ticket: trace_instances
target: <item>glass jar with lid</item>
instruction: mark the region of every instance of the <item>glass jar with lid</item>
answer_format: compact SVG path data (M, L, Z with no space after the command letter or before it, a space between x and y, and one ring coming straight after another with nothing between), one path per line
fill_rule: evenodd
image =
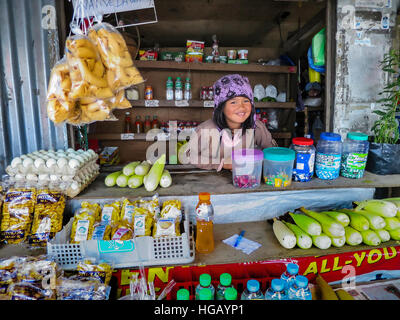
M293 171L293 180L295 181L306 182L311 180L313 176L314 172L315 151L314 143L313 139L302 137L297 137L292 139L292 143L290 148L296 152Z

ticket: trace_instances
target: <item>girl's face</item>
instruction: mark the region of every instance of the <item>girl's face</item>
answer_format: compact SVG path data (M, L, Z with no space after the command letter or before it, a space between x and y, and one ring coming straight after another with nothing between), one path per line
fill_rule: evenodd
M242 123L246 121L246 119L250 116L252 108L251 102L249 98L245 97L236 97L227 101L223 110L227 124L231 130L241 128Z

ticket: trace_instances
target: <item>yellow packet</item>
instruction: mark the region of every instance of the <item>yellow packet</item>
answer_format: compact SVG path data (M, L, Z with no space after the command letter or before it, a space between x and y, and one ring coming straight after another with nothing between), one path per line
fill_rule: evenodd
M152 198L151 200L145 200L141 199L137 201L139 201L139 207L148 209L152 215L153 219L155 219L159 216L160 212L159 199L158 194L155 194Z
M155 223L153 229L153 238L168 236L180 236L180 234L179 223L173 218L159 218Z
M113 202L113 203L104 205L101 213L101 217L100 221L114 225L118 224L120 221L121 203L118 201Z
M160 215L161 218L173 218L177 219L178 222L180 222L182 217L181 205L181 201L179 200L168 200L163 203L162 209Z
M111 238L112 227L108 224L103 222L96 222L94 226L94 228L92 236L90 239L91 240L110 240Z
M123 222L113 227L112 232L111 240L118 240L120 241L129 240L133 238L133 230L130 224L126 223L127 222Z
M95 216L92 210L86 209L79 209L77 213L75 214L72 226L70 243L78 243L92 238L93 230L94 232Z
M139 202L139 200L133 201L128 200L130 199L124 199L122 203L121 214L120 220L123 222L124 221L129 222L127 223L132 223L132 219L136 208L138 208Z
M108 285L111 279L113 271L113 269L111 265L105 262L101 262L97 264L90 260L86 259L86 260L79 262L76 269L78 271L78 275L84 277L94 277L100 279L104 284Z
M93 211L95 215L95 219L96 221L100 221L101 217L101 210L102 212L101 206L97 203L92 203L87 201L83 201L81 204L81 208L84 208L89 209Z
M149 214L140 214L136 213L134 216L133 221L134 234L136 237L145 236L151 236L151 228L153 224L153 219L151 215Z

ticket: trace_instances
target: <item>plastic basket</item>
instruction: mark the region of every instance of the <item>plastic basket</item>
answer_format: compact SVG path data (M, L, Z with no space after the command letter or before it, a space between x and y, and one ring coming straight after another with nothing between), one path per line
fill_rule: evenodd
M77 265L83 258L81 246L80 244L48 244L47 251L48 256L50 256L56 260L57 264L59 264L61 268L66 270L75 269Z

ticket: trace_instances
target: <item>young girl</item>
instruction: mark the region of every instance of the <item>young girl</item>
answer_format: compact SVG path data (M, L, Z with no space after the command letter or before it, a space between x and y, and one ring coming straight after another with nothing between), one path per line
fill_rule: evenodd
M214 98L214 107L213 118L201 123L196 129L189 142L186 155L190 157L189 163L203 169L214 169L218 171L222 169L232 169L231 153L234 148L254 148L261 149L277 146L277 144L264 124L256 118L253 96L253 91L248 79L238 74L233 74L224 76L215 82L213 86Z

